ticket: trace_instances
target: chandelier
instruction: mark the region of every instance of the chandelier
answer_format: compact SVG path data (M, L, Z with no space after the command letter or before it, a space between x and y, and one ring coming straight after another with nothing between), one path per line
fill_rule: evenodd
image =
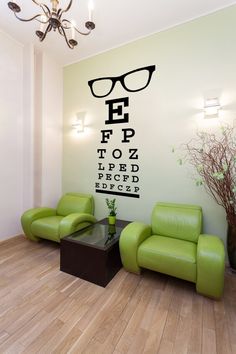
M39 6L42 12L28 19L24 19L18 16L18 14L21 10L20 6L14 2L8 2L8 6L14 13L15 17L19 20L24 22L28 22L34 20L38 21L40 24L40 29L36 31L36 35L38 36L40 41L43 41L47 35L51 30L58 30L59 34L63 36L69 48L73 49L78 43L75 38L75 31L82 35L89 35L94 28L95 28L95 24L92 20L92 8L89 9L89 21L85 22L85 26L88 31L86 32L82 32L75 27L72 21L67 20L62 18L63 14L68 11L71 7L73 0L70 0L66 8L64 9L59 8L59 0L51 0L51 11L47 5L37 0L32 0L32 2Z

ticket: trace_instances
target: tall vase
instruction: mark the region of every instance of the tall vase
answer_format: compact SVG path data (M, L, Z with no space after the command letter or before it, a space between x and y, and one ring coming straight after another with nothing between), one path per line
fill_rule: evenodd
M232 225L228 223L227 238L227 250L229 259L229 263L232 271L235 272L236 272L236 225Z

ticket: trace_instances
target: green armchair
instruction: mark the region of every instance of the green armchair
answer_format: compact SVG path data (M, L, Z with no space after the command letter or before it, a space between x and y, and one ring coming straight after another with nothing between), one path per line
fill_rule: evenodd
M140 273L141 268L146 268L155 271L167 274L196 283L196 291L209 297L218 298L222 297L224 282L225 256L224 246L222 241L219 237L211 235L201 234L202 224L202 210L200 206L191 205L164 203L157 203L153 210L151 220L151 226L138 222L129 223L122 232L119 242L121 258L124 268L128 271L136 273Z
M22 215L21 220L22 227L26 237L34 241L38 241L41 238L59 242L64 237L85 227L97 221L93 215L94 213L94 205L93 196L86 194L72 193L68 193L60 198L56 209L44 207L29 209Z

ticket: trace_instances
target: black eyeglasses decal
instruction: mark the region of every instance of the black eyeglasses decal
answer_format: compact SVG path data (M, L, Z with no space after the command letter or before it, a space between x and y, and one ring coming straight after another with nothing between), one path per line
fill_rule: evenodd
M137 92L142 90L146 88L149 84L151 80L153 73L156 69L155 65L151 65L133 70L126 73L120 76L114 77L106 77L89 80L88 84L91 90L92 95L97 98L102 98L107 96L111 93L115 86L118 81L119 81L125 90L129 92ZM135 88L132 80L133 74L138 73L142 73L142 72L148 74L143 82L139 86L136 82Z

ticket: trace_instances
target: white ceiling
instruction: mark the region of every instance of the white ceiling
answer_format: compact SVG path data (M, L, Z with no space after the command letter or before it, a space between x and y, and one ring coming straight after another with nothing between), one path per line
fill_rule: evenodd
M63 38L58 33L50 32L47 36L44 42L40 43L34 32L39 28L38 23L35 21L24 23L17 20L7 6L8 0L0 0L0 28L18 40L23 43L32 43L43 50L55 57L60 64L66 65L107 50L120 45L176 25L215 11L236 3L236 1L228 0L118 0L93 0L94 6L94 11L93 15L96 26L95 30L88 36L77 36L78 46L72 50L68 48ZM88 20L88 4L89 0L74 0L71 9L64 17L68 19L72 19L76 22L79 29L83 30L85 21ZM22 11L19 15L23 17L29 17L39 13L39 7L34 4L31 0L14 0L20 6ZM60 7L65 7L69 0L60 0ZM50 0L39 0L45 3L50 7Z

